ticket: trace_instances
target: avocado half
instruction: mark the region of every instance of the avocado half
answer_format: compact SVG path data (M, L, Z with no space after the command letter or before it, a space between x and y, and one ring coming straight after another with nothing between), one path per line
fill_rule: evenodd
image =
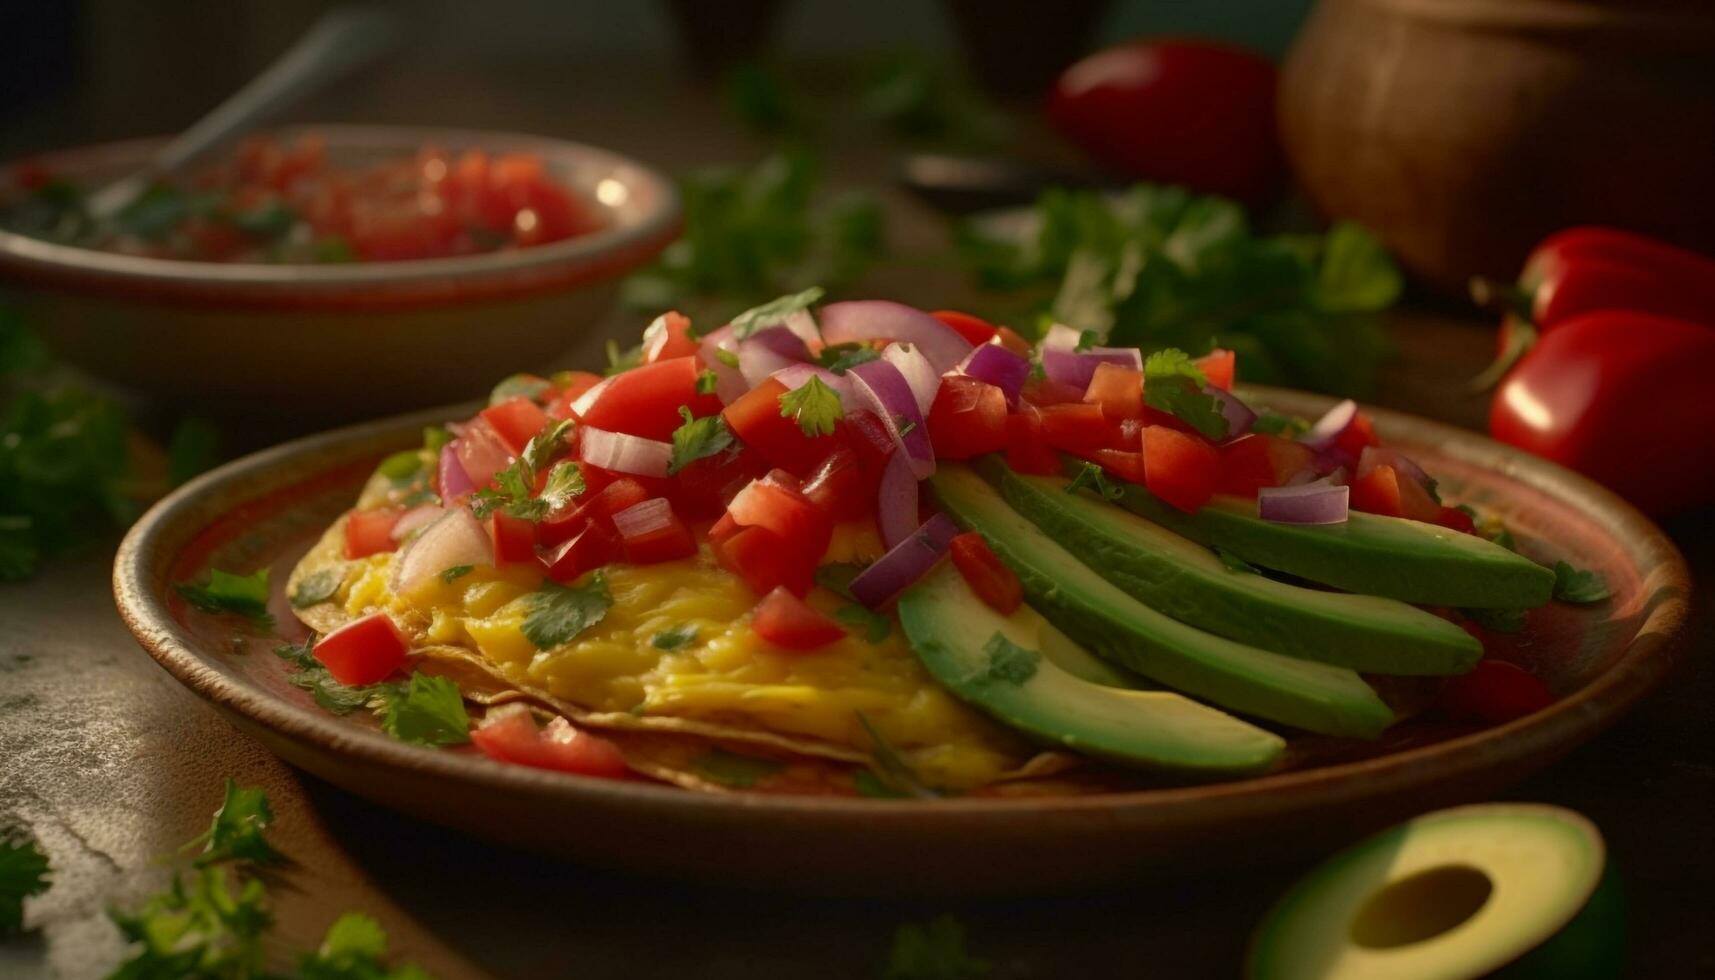
M1605 847L1598 830L1583 816L1557 806L1487 803L1430 813L1371 837L1331 858L1297 883L1267 915L1253 938L1245 974L1253 980L1349 980L1380 977L1389 980L1460 980L1493 975L1508 977L1617 977L1620 952L1618 894L1604 875Z

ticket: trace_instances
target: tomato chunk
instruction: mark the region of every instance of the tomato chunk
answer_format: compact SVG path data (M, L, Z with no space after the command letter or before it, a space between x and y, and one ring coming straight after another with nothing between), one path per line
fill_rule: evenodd
M549 577L560 583L569 583L588 572L619 560L623 553L623 543L618 533L602 521L586 519L563 542L547 554L545 561Z
M1103 448L1130 449L1129 443L1122 441L1119 427L1109 423L1102 406L1080 402L1076 404L1057 404L1041 408L1043 438L1049 445L1068 452L1081 453Z
M396 550L399 544L393 537L393 531L405 512L403 508L380 508L369 510L354 510L348 515L344 533L344 554L347 559L357 559Z
M482 410L479 414L482 419L487 421L513 455L521 454L529 441L552 423L550 417L531 399L519 396Z
M735 496L727 511L739 525L765 527L788 543L791 550L805 554L813 564L826 551L831 538L832 525L829 516L800 491L788 474L771 475L762 479L754 480Z
M844 638L847 634L840 625L812 607L782 585L770 591L756 608L751 627L762 639L775 646L794 651L814 650Z
M1163 426L1146 426L1142 432L1142 447L1147 489L1169 505L1189 513L1197 511L1212 497L1220 479L1220 458L1218 452L1200 437Z
M612 520L622 539L627 560L634 564L650 564L687 558L696 555L697 546L690 532L674 512L668 500L658 497L640 502L614 514Z
M1099 449L1089 454L1086 458L1100 466L1111 476L1133 483L1143 484L1147 481L1143 453L1112 449Z
M1235 379L1236 353L1226 349L1216 349L1195 361L1196 366L1204 373L1210 385L1225 391L1230 391Z
M1434 523L1463 533L1472 534L1476 533L1475 521L1468 513L1455 507L1442 506Z
M405 664L409 649L404 637L386 614L377 612L360 618L325 635L312 647L312 655L326 667L335 680L344 685L364 685L377 683L389 677Z
M755 452L740 444L720 453L692 461L679 472L666 492L676 511L689 520L714 519L724 512L728 503L739 490L752 479L763 474L767 467Z
M458 460L475 487L481 489L492 485L495 474L510 466L516 454L486 419L479 416L469 424L453 443Z
M967 459L986 453L1000 451L1006 447L1007 408L1005 395L999 387L972 378L949 376L939 386L927 420L929 435L937 457L949 459Z
M646 364L674 358L694 356L699 350L699 343L691 335L691 319L676 311L668 311L662 315L645 330L643 342L643 359Z
M787 541L766 527L737 525L734 521L725 536L717 537L712 531L710 538L711 549L720 565L740 577L756 594L765 595L782 586L797 596L805 594L812 584L819 555L806 561L802 552L790 547Z
M1085 391L1074 386L1044 378L1039 380L1033 378L1025 383L1020 394L1023 400L1040 408L1059 404L1079 404L1084 401Z
M630 773L623 754L613 742L578 729L561 717L554 718L545 727L538 729L531 710L527 705L515 703L492 709L470 735L472 743L487 756L505 762L602 778L621 778Z
M1363 448L1380 445L1380 441L1375 433L1372 421L1363 412L1358 412L1348 426L1336 437L1335 447L1349 453L1355 458L1361 456Z
M950 546L951 560L971 588L984 602L1004 615L1009 615L1017 609L1023 598L1022 584L1016 574L998 558L982 536L975 532L966 532L953 538Z
M996 336L997 327L973 315L956 311L942 310L932 312L930 315L959 334L974 346L986 343Z
M536 529L531 521L498 510L489 515L488 528L494 546L496 563L501 565L518 563L535 564L539 561L536 551Z
M880 468L866 468L854 449L843 446L829 455L804 484L802 493L835 522L857 520L869 515L875 508L880 476Z
M547 403L546 414L555 419L569 419L574 417L570 407L578 398L603 380L601 376L589 372L577 371L558 372L552 380L556 388Z
M1441 703L1444 710L1458 718L1475 719L1491 724L1500 724L1524 717L1551 705L1555 698L1542 681L1518 666L1502 660L1487 659L1480 661L1469 673L1451 678L1442 692Z
M1393 466L1377 464L1366 474L1351 481L1350 505L1353 509L1380 515L1405 518L1432 523L1439 523L1442 509L1429 495L1426 489L1409 477L1401 477Z
M1040 413L1034 406L1024 405L1019 412L1008 417L1006 458L1009 467L1022 474L1049 475L1060 473L1060 458L1044 438Z
M1258 488L1283 486L1294 476L1310 468L1314 455L1312 450L1298 442L1267 434L1249 434L1221 447L1221 474L1220 492L1244 496L1255 496Z
M666 442L682 423L678 411L681 406L688 407L696 418L721 412L720 401L712 394L699 394L696 385L700 370L696 357L677 357L635 367L607 379L607 385L584 415L583 421L592 427Z
M1129 418L1137 418L1143 416L1143 376L1140 370L1110 363L1100 363L1096 368L1090 384L1085 393L1084 400L1089 403L1099 405L1108 419L1116 421Z
M836 426L836 435L808 437L795 419L781 415L780 398L790 390L782 383L771 377L725 408L722 413L731 432L772 466L781 467L799 476L807 475L840 444L839 431L843 426Z

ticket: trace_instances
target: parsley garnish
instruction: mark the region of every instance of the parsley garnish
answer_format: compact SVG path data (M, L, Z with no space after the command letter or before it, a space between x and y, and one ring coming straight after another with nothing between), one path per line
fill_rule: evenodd
M1153 353L1146 359L1144 369L1144 401L1151 407L1173 415L1191 426L1208 439L1221 440L1227 435L1229 424L1222 413L1219 399L1201 390L1208 384L1207 378L1187 354L1180 350L1171 348Z
M223 803L215 813L209 829L180 849L186 852L201 844L201 851L192 864L199 867L231 861L245 861L262 865L279 863L283 857L265 840L264 833L273 820L273 814L265 792L258 788L244 788L228 777L226 781Z
M521 504L510 510L534 520L565 506L574 498L584 493L586 487L579 464L568 461L559 461L550 469L542 491L533 503L540 506L540 514L536 508Z
M1500 633L1517 633L1525 627L1527 619L1527 610L1523 609L1460 609L1461 613L1465 618L1490 631Z
M779 761L740 754L716 747L693 759L692 766L698 773L713 782L733 788L749 788L762 780L779 772L785 766Z
M739 339L747 338L762 328L771 327L784 321L788 316L805 310L821 299L825 292L821 286L814 286L797 293L784 295L740 313L732 319L733 335Z
M900 926L895 932L887 961L880 972L881 980L978 980L991 974L991 966L988 962L971 956L966 949L965 930L955 917L944 913L927 923L910 923Z
M337 569L324 569L305 577L299 581L296 588L288 598L294 608L304 608L324 602L333 597L344 578Z
M683 423L671 435L672 451L668 468L668 475L674 475L695 460L715 455L727 449L733 442L733 438L722 416L718 414L698 419L694 417L688 407L680 406L678 411Z
M36 840L18 828L0 833L0 937L21 931L22 926L23 899L47 891L50 867L46 856L41 850Z
M838 422L843 414L839 395L818 377L811 376L803 385L780 396L780 413L783 417L795 419L805 435L812 438L819 436L832 435Z
M983 647L989 661L983 676L985 680L1020 685L1031 679L1037 672L1040 654L1014 643L1002 633L997 630Z
M528 611L522 629L525 636L539 649L545 650L568 643L604 617L612 602L604 575L597 571L584 586L566 586L551 581L545 582L541 590L528 596Z
M1559 601L1576 604L1591 604L1603 601L1611 597L1611 590L1601 575L1595 571L1578 569L1562 559L1554 565L1555 579L1552 596Z
M466 575L470 574L474 569L474 565L462 564L449 567L441 571L438 576L442 582L449 584Z
M217 569L211 569L207 584L177 583L174 588L189 604L202 611L216 614L231 613L246 617L261 625L272 625L274 620L267 608L269 593L269 569L263 568L248 576L239 576Z
M879 614L858 603L853 602L843 606L833 613L833 617L837 622L862 630L867 641L872 644L879 643L885 640L891 632L891 622L889 618Z
M836 374L843 375L856 366L880 359L881 355L872 347L855 342L828 346L821 351L819 358L820 365Z
M561 420L530 439L520 457L531 474L540 471L566 448L566 438L574 424L569 420Z
M313 640L307 639L301 643L277 646L273 653L294 665L298 669L287 678L291 684L309 692L317 705L332 714L346 715L379 699L381 684L353 687L340 684L313 655Z
M383 730L395 738L408 743L433 746L461 744L469 740L469 720L458 685L449 679L416 672L404 686L392 686L384 698L382 721Z
M1095 464L1086 462L1074 478L1065 488L1064 493L1074 493L1081 489L1088 489L1104 499L1110 501L1118 500L1124 493L1123 489L1115 485L1108 477L1101 467Z
M715 372L711 370L704 370L697 375L695 387L698 394L711 394L716 392L719 379Z
M900 437L904 437L916 428L917 424L915 420L909 419L903 416L899 416L894 419L896 428Z
M695 641L698 633L698 629L695 624L686 623L671 629L658 632L653 636L651 643L653 647L663 650L674 650L679 649Z
M523 457L495 475L499 488L485 487L474 494L471 500L472 513L479 519L485 519L497 509L503 509L507 514L525 520L538 521L585 491L585 485L579 464L563 460L553 465L540 495L532 496L534 472L528 460ZM543 450L537 453L538 458L546 457L548 450ZM537 444L533 438L526 451Z

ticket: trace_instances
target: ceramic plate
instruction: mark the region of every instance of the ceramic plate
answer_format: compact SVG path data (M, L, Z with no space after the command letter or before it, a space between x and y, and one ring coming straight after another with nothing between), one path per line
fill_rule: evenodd
M364 717L327 715L287 681L286 662L267 653L276 639L242 634L232 621L188 610L171 588L216 566L235 572L270 566L276 586L326 525L351 504L360 485L383 455L419 444L423 425L470 414L468 406L406 416L303 439L226 465L161 500L126 536L115 562L115 590L121 614L140 643L164 668L285 759L339 786L399 810L491 838L610 866L831 890L912 888L970 892L1039 889L1130 877L1152 868L1229 865L1326 846L1415 812L1488 796L1594 735L1638 701L1671 667L1672 643L1687 614L1689 579L1684 561L1661 531L1614 495L1561 468L1452 427L1379 410L1377 429L1439 476L1445 496L1501 515L1534 558L1564 557L1604 573L1615 594L1606 604L1579 608L1556 604L1532 613L1528 638L1497 652L1537 672L1560 698L1551 708L1504 726L1476 731L1409 720L1360 752L1319 753L1310 767L1239 781L1071 798L916 801L702 794L638 783L616 783L493 763L469 751L439 751L393 742ZM1328 400L1287 391L1251 389L1252 401L1314 417ZM304 635L278 593L273 607L283 638Z

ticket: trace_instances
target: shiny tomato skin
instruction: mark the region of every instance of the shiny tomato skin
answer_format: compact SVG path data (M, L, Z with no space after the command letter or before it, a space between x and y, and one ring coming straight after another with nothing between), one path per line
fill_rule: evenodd
M613 742L577 729L563 718L557 717L539 730L529 708L521 703L494 708L470 734L473 745L486 755L499 761L602 778L624 778L629 772L623 754Z
M1715 431L1715 403L1708 395L1709 379L1715 375L1715 330L1702 325L1645 314L1611 311L1578 316L1543 334L1533 349L1500 385L1491 404L1490 431L1497 439L1584 473L1652 515L1669 515L1715 500L1715 454L1693 447L1693 435Z
M1230 391L1235 381L1236 369L1236 355L1234 351L1226 349L1216 349L1195 361L1197 367L1201 369L1211 385L1224 391Z
M585 519L559 544L547 553L544 558L548 576L558 582L570 583L588 572L619 560L624 552L622 539L610 524L597 520Z
M1049 98L1048 115L1054 126L1104 164L1138 178L1233 197L1252 205L1267 203L1280 188L1285 171L1275 126L1276 69L1267 59L1234 46L1208 40L1137 40L1097 52L1069 67L1059 78Z
M930 313L934 318L957 333L974 346L986 343L996 336L998 327L971 314L949 310L940 310Z
M688 520L707 520L719 517L735 494L752 479L764 474L766 466L756 453L741 445L735 445L728 450L690 462L676 475L666 493L678 513Z
M393 531L405 512L403 508L380 508L368 510L353 510L348 516L344 531L344 554L347 559L357 559L397 550L399 544L393 537Z
M1290 478L1311 466L1315 454L1309 448L1295 441L1268 434L1256 433L1241 437L1220 447L1222 479L1218 489L1223 493L1253 497L1259 488L1283 486Z
M1129 443L1122 441L1120 427L1110 423L1102 406L1080 402L1076 404L1058 404L1041 408L1043 437L1049 445L1068 452L1085 453L1101 448L1130 449Z
M721 411L730 431L771 465L786 469L799 476L807 475L840 444L842 425L837 425L834 435L807 436L797 421L781 414L780 398L790 389L777 380L769 378Z
M669 507L664 524L641 532L629 533L622 520L615 520L620 529L626 560L633 564L643 565L688 558L696 555L697 545L689 529Z
M1444 711L1457 718L1478 720L1489 724L1502 724L1530 715L1551 705L1556 700L1542 681L1522 668L1503 660L1486 659L1479 662L1470 672L1449 679L1441 694L1441 705Z
M1062 404L1080 404L1084 402L1085 391L1071 385L1044 378L1040 379L1032 378L1026 382L1021 391L1023 400L1039 408Z
M778 648L799 652L814 650L844 638L847 634L840 625L812 607L782 585L768 593L755 609L751 628L765 641Z
M1031 406L1023 404L1020 411L1007 417L1007 439L1006 458L1008 466L1016 472L1037 475L1055 475L1061 471L1060 460L1053 447L1048 444L1044 436L1040 411Z
M1472 517L1466 512L1455 507L1442 506L1434 523L1462 533L1471 534L1476 533L1475 523Z
M803 596L812 584L818 556L807 561L781 537L765 527L734 525L731 532L718 540L711 534L711 549L720 565L741 578L757 595L766 595L778 587L784 587L795 595Z
M1395 471L1390 465L1375 466L1368 474L1352 479L1349 492L1349 505L1351 509L1384 516L1399 517L1405 516L1400 490L1400 481Z
M521 454L531 438L539 434L551 424L549 416L531 399L519 396L482 410L479 414L500 437L502 441L514 455Z
M1140 370L1109 363L1102 363L1097 366L1083 399L1087 403L1099 405L1108 419L1112 421L1141 417L1143 413L1143 376Z
M1188 513L1194 513L1207 503L1214 493L1220 481L1220 456L1214 448L1198 436L1162 426L1146 426L1141 434L1147 490L1170 505Z
M536 552L536 527L531 521L497 510L491 514L488 520L488 530L495 549L496 564L538 564L539 560Z
M700 343L691 336L691 319L676 311L669 311L661 315L659 332L653 335L649 332L656 329L653 323L646 332L643 351L645 364L674 358L695 356L699 351Z
M842 433L846 442L857 454L860 460L867 466L874 467L878 473L897 448L883 421L873 412L863 411L848 417L842 424Z
M750 482L732 501L728 511L739 525L765 527L786 542L788 551L805 556L813 564L826 551L831 538L832 522L827 514L794 486L783 485L771 477Z
M1381 445L1381 441L1375 432L1373 423L1367 415L1360 411L1353 418L1351 424L1336 437L1334 446L1356 458L1361 456L1364 448Z
M591 372L569 371L554 375L553 381L555 386L547 401L546 412L553 419L568 419L573 418L571 406L579 397L602 381L602 377Z
M927 420L929 436L937 458L966 459L1005 448L1007 408L1005 395L999 387L972 378L949 376L939 386Z
M981 535L975 532L966 532L953 538L950 545L950 554L954 565L975 593L987 604L1004 615L1011 615L1023 601L1022 585L1017 575L998 558Z
M479 417L468 424L455 441L455 454L474 486L479 489L493 485L494 475L512 464L515 454L487 420Z
M666 442L682 423L678 410L682 406L689 407L694 417L704 417L721 412L720 401L712 394L699 394L695 386L700 369L696 357L678 357L636 367L613 376L581 421L591 427Z
M874 513L881 470L865 466L855 450L848 446L842 446L830 454L803 485L803 494L835 522L859 520Z
M1085 458L1099 465L1108 474L1116 478L1141 485L1146 482L1146 469L1141 451L1131 451L1114 449L1098 449L1088 454Z
M313 645L312 654L340 684L353 686L377 683L391 676L405 664L409 652L406 640L387 615L377 612L360 618L327 634Z

